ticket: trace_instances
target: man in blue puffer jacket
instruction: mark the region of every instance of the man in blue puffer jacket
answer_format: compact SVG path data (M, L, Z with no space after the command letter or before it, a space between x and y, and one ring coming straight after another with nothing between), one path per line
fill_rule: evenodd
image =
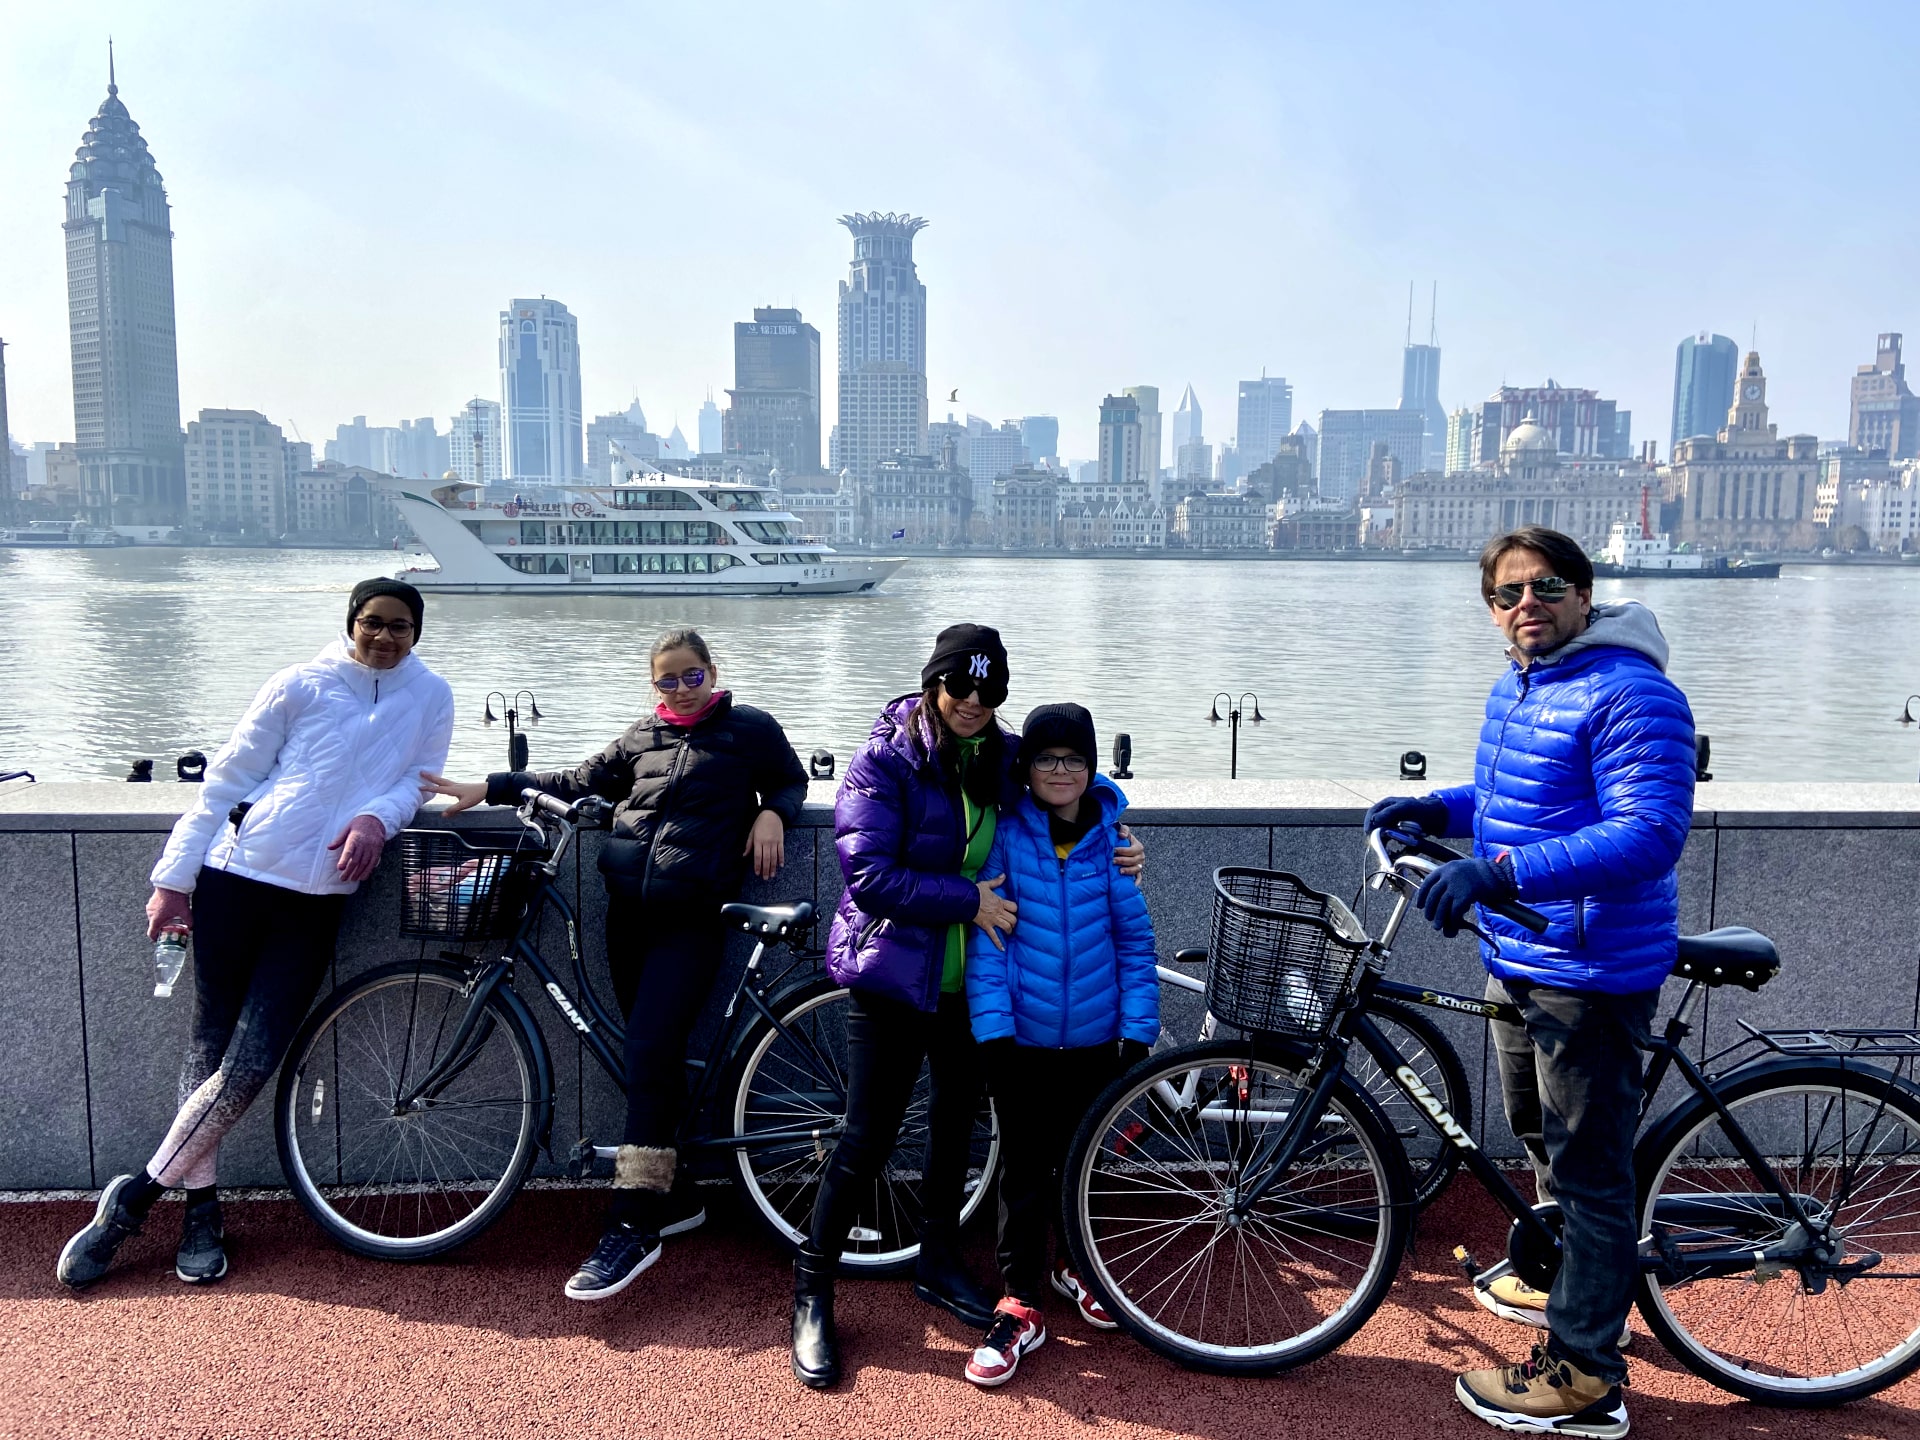
M1632 1148L1638 1120L1642 1059L1661 985L1675 962L1678 935L1676 865L1690 829L1695 759L1693 720L1684 695L1665 675L1668 647L1650 611L1633 601L1593 605L1591 564L1575 541L1556 531L1531 526L1493 539L1481 554L1481 590L1513 662L1489 695L1472 785L1375 804L1366 827L1416 827L1432 836L1473 836L1473 856L1441 866L1422 886L1417 903L1437 928L1454 935L1482 903L1513 897L1545 914L1550 924L1538 937L1483 907L1477 923L1497 943L1481 947L1490 975L1487 998L1519 1007L1526 1027L1494 1024L1506 1113L1533 1161L1541 1199L1558 1202L1563 1222L1564 1261L1549 1295L1507 1274L1474 1294L1497 1314L1548 1330L1547 1341L1524 1364L1462 1375L1455 1394L1467 1408L1500 1428L1607 1437L1626 1435L1624 1338L1637 1267Z
M979 929L969 939L966 979L969 1012L995 1102L1001 1138L999 1258L1006 1294L965 1372L974 1383L993 1388L1010 1379L1022 1355L1047 1338L1040 1307L1044 1284L1072 1300L1087 1323L1109 1330L1116 1324L1066 1262L1061 1172L1073 1134L1093 1099L1128 1064L1145 1057L1160 1028L1154 934L1138 886L1111 862L1126 801L1117 786L1097 773L1096 735L1090 714L1077 704L1042 705L1027 717L1015 770L1030 792L1003 812L983 873L1006 876L1004 895L1018 906L1019 922L1004 944ZM1060 1258L1048 1272L1047 1253L1050 1231L1060 1235Z

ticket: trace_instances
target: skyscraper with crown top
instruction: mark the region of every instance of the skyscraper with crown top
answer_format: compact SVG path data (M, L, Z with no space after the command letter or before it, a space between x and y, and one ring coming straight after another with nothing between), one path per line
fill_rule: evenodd
M87 128L69 173L64 220L69 296L75 429L84 507L94 524L174 524L186 518L184 438L181 430L169 203L147 143L119 95L110 54L109 92Z
M929 435L926 360L926 292L916 273L913 239L929 222L910 215L874 212L842 216L839 222L851 231L856 245L849 278L839 283L838 422L833 431L832 468L850 470L858 480L870 479L878 465L898 455L925 455Z

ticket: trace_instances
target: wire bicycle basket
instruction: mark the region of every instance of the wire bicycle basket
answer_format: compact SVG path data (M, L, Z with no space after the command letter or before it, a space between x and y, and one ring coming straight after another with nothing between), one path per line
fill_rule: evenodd
M1369 941L1365 930L1348 906L1338 899L1314 890L1292 874L1245 867L1224 867L1215 871L1209 970L1206 992L1207 1009L1221 1022L1242 1030L1315 1039L1327 1031Z
M460 832L409 828L398 835L403 876L401 933L409 936L465 942L510 936L517 925L534 888L530 864L514 862L540 859L543 853L537 845L500 843L512 837L503 832L488 836L492 844L473 845Z

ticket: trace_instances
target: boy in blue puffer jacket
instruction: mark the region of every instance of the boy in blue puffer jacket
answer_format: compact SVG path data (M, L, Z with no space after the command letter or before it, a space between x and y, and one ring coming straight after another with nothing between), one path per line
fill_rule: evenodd
M1001 1128L999 1260L1006 1292L983 1341L966 1368L967 1379L987 1387L1006 1383L1023 1355L1047 1338L1040 1306L1050 1230L1061 1234L1061 1260L1051 1268L1051 1283L1096 1328L1116 1326L1066 1262L1061 1170L1075 1130L1096 1095L1126 1067L1145 1057L1160 1028L1154 936L1137 884L1111 864L1126 797L1096 770L1096 732L1089 712L1075 704L1038 707L1026 719L1016 769L1029 794L1002 815L983 874L1006 876L1002 895L1017 904L1019 918L1003 949L982 930L971 938L965 978L970 1014Z

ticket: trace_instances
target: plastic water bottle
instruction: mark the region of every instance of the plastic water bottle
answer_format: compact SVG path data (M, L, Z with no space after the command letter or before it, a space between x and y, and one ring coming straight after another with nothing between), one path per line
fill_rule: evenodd
M163 927L154 948L155 982L153 995L157 998L167 998L172 995L174 986L183 970L188 952L189 926L176 923Z

